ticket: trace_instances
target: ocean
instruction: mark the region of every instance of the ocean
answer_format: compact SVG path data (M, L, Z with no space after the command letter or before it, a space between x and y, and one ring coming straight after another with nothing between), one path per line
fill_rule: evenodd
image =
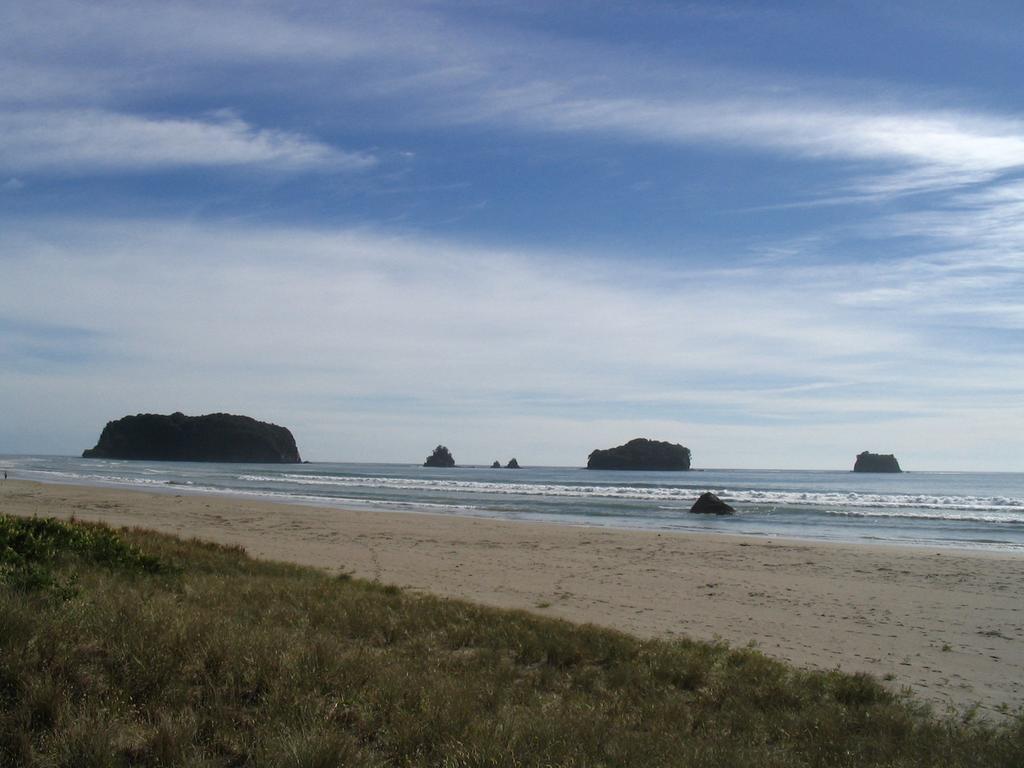
M49 456L0 456L0 469L19 479L197 494L212 494L345 508L409 511L616 528L735 534L828 541L885 543L939 547L959 547L1024 553L1024 473L910 472L899 474L857 474L847 471L705 469L687 472L590 471L580 468L537 467L515 470L473 466L443 469L400 464L318 463L291 465L190 463L99 460ZM694 515L688 511L698 494L712 490L737 509L737 515L725 517Z

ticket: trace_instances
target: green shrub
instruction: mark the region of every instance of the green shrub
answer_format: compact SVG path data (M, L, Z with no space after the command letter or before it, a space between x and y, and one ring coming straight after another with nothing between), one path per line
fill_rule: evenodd
M77 593L60 602L5 579L0 585L0 766L630 766L963 766L1019 766L1024 749L1024 715L998 725L932 716L918 705L894 695L867 676L793 669L752 650L688 641L643 641L615 632L407 592L351 578L343 580L296 566L251 560L241 550L136 531L113 532L103 527L2 518L5 564L17 560L48 568L57 581L76 579Z

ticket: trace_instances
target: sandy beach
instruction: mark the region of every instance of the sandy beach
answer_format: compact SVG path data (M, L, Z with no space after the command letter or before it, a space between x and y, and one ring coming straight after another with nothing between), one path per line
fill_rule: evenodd
M0 512L94 520L244 546L255 557L295 562L422 591L610 627L645 637L721 639L737 646L753 644L765 653L801 666L873 673L896 689L907 687L940 710L978 708L981 715L995 716L1001 707L1024 706L1024 557L980 552L825 544L750 538L629 531L510 522L427 514L354 511L280 504L221 496L157 493L9 480L0 484Z

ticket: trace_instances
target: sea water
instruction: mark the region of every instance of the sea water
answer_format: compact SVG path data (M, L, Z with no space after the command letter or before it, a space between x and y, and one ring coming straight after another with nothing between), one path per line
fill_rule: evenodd
M21 479L155 490L175 493L216 494L344 508L413 511L618 528L717 533L839 541L857 541L1024 552L1024 473L910 472L899 474L856 474L849 471L812 471L713 469L685 472L590 471L580 468L537 467L515 470L484 467L431 468L399 464L323 463L289 465L122 461L48 456L2 456L0 468ZM688 510L700 493L711 490L737 509L734 516L691 515Z

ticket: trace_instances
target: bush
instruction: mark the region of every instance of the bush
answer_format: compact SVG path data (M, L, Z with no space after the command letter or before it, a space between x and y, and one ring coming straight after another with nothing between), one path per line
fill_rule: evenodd
M79 591L65 602L0 582L0 765L360 766L753 766L962 766L1018 767L1024 750L1024 716L1000 726L934 717L885 690L869 677L797 670L748 649L687 641L643 641L620 633L424 595L295 566L251 560L241 550L143 532L0 518L5 549L48 566L57 579L77 576ZM137 578L153 569L165 576Z

